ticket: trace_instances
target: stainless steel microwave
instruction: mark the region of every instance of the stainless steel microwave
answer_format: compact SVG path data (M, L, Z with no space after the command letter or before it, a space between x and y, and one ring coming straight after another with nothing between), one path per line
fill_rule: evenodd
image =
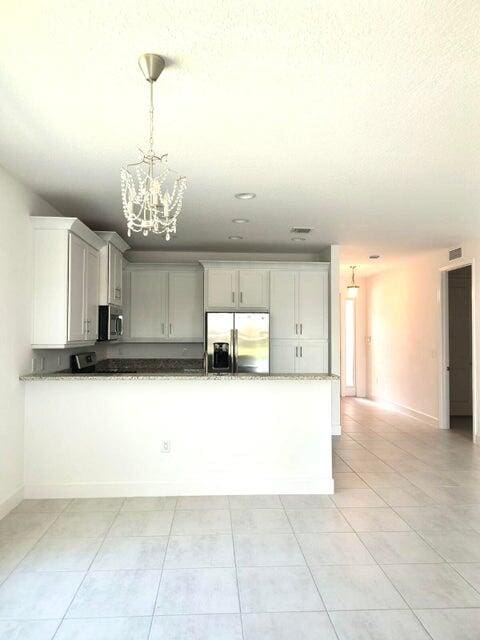
M123 312L121 308L113 305L99 305L99 318L98 341L114 341L120 339L123 333Z

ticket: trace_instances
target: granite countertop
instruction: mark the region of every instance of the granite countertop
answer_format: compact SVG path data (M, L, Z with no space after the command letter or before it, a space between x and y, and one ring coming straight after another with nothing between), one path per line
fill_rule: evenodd
M180 380L206 380L210 381L235 380L338 380L340 376L327 374L207 374L202 371L195 372L175 371L163 371L165 372L141 373L98 373L74 374L67 372L48 373L28 374L20 377L20 380L27 381L66 380L70 381L95 380Z
M227 380L244 380L248 379L267 380L338 380L339 376L324 374L205 374L203 359L143 358L119 358L117 359L108 359L97 362L94 373L72 373L68 370L57 372L47 372L27 374L19 378L23 381L62 380L135 380L169 379Z

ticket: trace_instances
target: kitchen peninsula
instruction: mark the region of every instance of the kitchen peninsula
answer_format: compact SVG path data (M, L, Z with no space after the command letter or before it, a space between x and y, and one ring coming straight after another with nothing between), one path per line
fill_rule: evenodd
M218 375L175 372L171 373L107 374L53 374L24 376L26 387L25 454L25 497L32 498L116 496L333 493L331 435L331 384L335 377L324 374Z
M339 387L334 342L338 324L333 316L338 295L330 248L320 257L301 260L282 256L206 259L183 256L184 261L166 262L131 258L129 246L115 231L94 232L76 218L32 218L34 245L33 355L32 374L21 377L25 386L25 498L231 494L333 493L331 435L337 432ZM96 361L99 356L98 369L77 374L66 371L71 361L78 372L80 360Z

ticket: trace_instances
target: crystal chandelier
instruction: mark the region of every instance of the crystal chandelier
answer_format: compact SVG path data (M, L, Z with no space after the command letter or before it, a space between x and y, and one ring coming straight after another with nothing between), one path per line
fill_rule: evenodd
M167 242L176 232L177 219L181 211L184 192L186 188L186 178L178 174L168 167L167 154L158 157L154 151L154 114L153 85L162 72L165 66L165 60L157 54L143 54L139 60L139 65L146 79L150 84L150 114L148 152L140 151L143 157L139 162L130 164L121 169L121 192L124 215L127 220L128 236L135 232L142 232L145 237L150 232L160 235L164 235Z

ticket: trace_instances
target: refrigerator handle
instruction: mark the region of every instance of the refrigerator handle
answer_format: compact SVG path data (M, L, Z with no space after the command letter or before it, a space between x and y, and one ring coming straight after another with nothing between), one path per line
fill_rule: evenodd
M230 372L233 373L235 372L236 350L235 343L235 330L231 329L230 333L231 347L231 355Z
M234 373L238 373L238 355L237 351L238 347L238 329L235 329L234 332Z

